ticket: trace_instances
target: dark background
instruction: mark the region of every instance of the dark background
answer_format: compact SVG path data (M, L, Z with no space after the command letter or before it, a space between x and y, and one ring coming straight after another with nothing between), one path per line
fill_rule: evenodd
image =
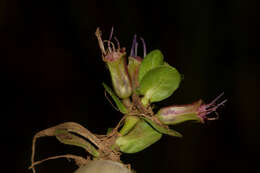
M185 76L180 87L171 98L167 100L171 104L189 103L199 99L209 102L220 93L224 91L228 101L224 108L219 108L220 120L206 125L187 123L176 128L185 136L182 140L165 136L157 143L137 154L123 156L123 160L139 172L211 173L228 172L256 172L259 154L259 115L257 115L257 101L259 97L257 75L260 68L256 53L257 28L256 1L236 0L186 0L147 2L122 0L114 1L107 1L65 0L61 1L49 0L0 0L0 51L1 101L1 166L9 172L31 172L26 168L30 165L31 143L33 135L37 132L48 127L67 121L76 121L95 133L105 133L106 128L116 125L121 116L118 112L114 110L105 98L101 83L105 81L109 82L109 75L101 59L101 54L94 33L97 27L101 27L105 39L109 36L111 26L115 27L115 34L120 41L121 45L125 46L129 52L132 38L135 33L142 37L146 40L148 51L158 48L164 53L166 61L178 69ZM53 138L40 139L37 145L37 160L58 154L73 153L85 155L81 149L60 144ZM37 167L38 173L50 173L59 172L70 173L76 168L75 164L64 159L45 162Z

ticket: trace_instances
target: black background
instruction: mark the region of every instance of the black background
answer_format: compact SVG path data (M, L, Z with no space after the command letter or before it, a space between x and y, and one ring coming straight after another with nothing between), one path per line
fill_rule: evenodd
M167 102L171 104L178 104L189 103L199 99L209 102L220 93L224 91L228 101L224 108L219 108L220 120L206 125L187 123L176 128L185 136L182 140L165 136L157 143L137 154L123 156L123 160L139 172L211 173L218 172L256 172L259 158L255 157L259 151L259 115L257 115L257 98L259 98L257 74L260 67L257 59L256 50L257 31L256 2L243 0L186 0L147 2L130 0L107 1L65 0L61 1L49 0L0 0L0 54L1 64L0 68L1 84L1 151L2 167L9 172L31 172L26 168L30 165L31 143L33 135L37 132L48 127L67 121L76 121L95 133L104 133L108 127L115 126L122 115L113 109L104 96L104 91L101 84L104 81L109 82L109 75L101 59L101 54L94 33L97 27L101 27L105 39L109 36L111 26L115 28L115 34L120 41L121 45L126 47L129 53L132 38L135 33L143 37L146 41L148 51L158 48L164 53L166 61L178 69L184 76L181 86ZM40 139L37 146L37 160L53 155L69 153L80 154L84 152L80 149L60 144L53 138ZM70 173L76 168L75 164L64 159L45 162L37 167L39 173L46 173L59 172Z

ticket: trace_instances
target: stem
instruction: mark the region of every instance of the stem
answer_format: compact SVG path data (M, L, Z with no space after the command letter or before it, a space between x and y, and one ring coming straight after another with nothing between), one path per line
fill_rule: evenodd
M100 30L98 27L95 33L96 36L98 40L99 46L101 50L103 56L107 55L106 54L106 53L103 42L101 36L102 35Z

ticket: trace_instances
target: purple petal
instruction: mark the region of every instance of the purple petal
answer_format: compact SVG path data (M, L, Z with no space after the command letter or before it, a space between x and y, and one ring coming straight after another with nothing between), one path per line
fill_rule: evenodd
M215 120L219 118L219 117L216 111L220 106L224 105L227 101L227 99L224 100L218 104L216 104L217 100L222 96L223 96L224 93L222 93L210 103L208 104L204 104L199 108L198 112L199 116L203 119L210 120ZM207 117L207 115L212 114L210 113L215 112L217 116L215 117Z
M112 26L111 31L109 38L109 41L111 41L113 34L114 26L113 28Z
M134 37L131 49L130 56L133 57L134 57L134 54L136 42L136 37L137 37L135 33Z
M212 106L215 105L217 100L224 95L224 92L222 92L219 96L214 99L211 103L207 104L207 108Z
M118 49L120 49L120 44L119 40L115 37L113 38L116 40Z

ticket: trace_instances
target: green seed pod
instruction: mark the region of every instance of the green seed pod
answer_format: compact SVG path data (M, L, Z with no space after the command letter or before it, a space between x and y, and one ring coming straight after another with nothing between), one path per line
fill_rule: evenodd
M130 169L126 167L126 166L121 163L109 160L95 160L90 162L84 166L81 167L74 172L75 173L131 173Z

